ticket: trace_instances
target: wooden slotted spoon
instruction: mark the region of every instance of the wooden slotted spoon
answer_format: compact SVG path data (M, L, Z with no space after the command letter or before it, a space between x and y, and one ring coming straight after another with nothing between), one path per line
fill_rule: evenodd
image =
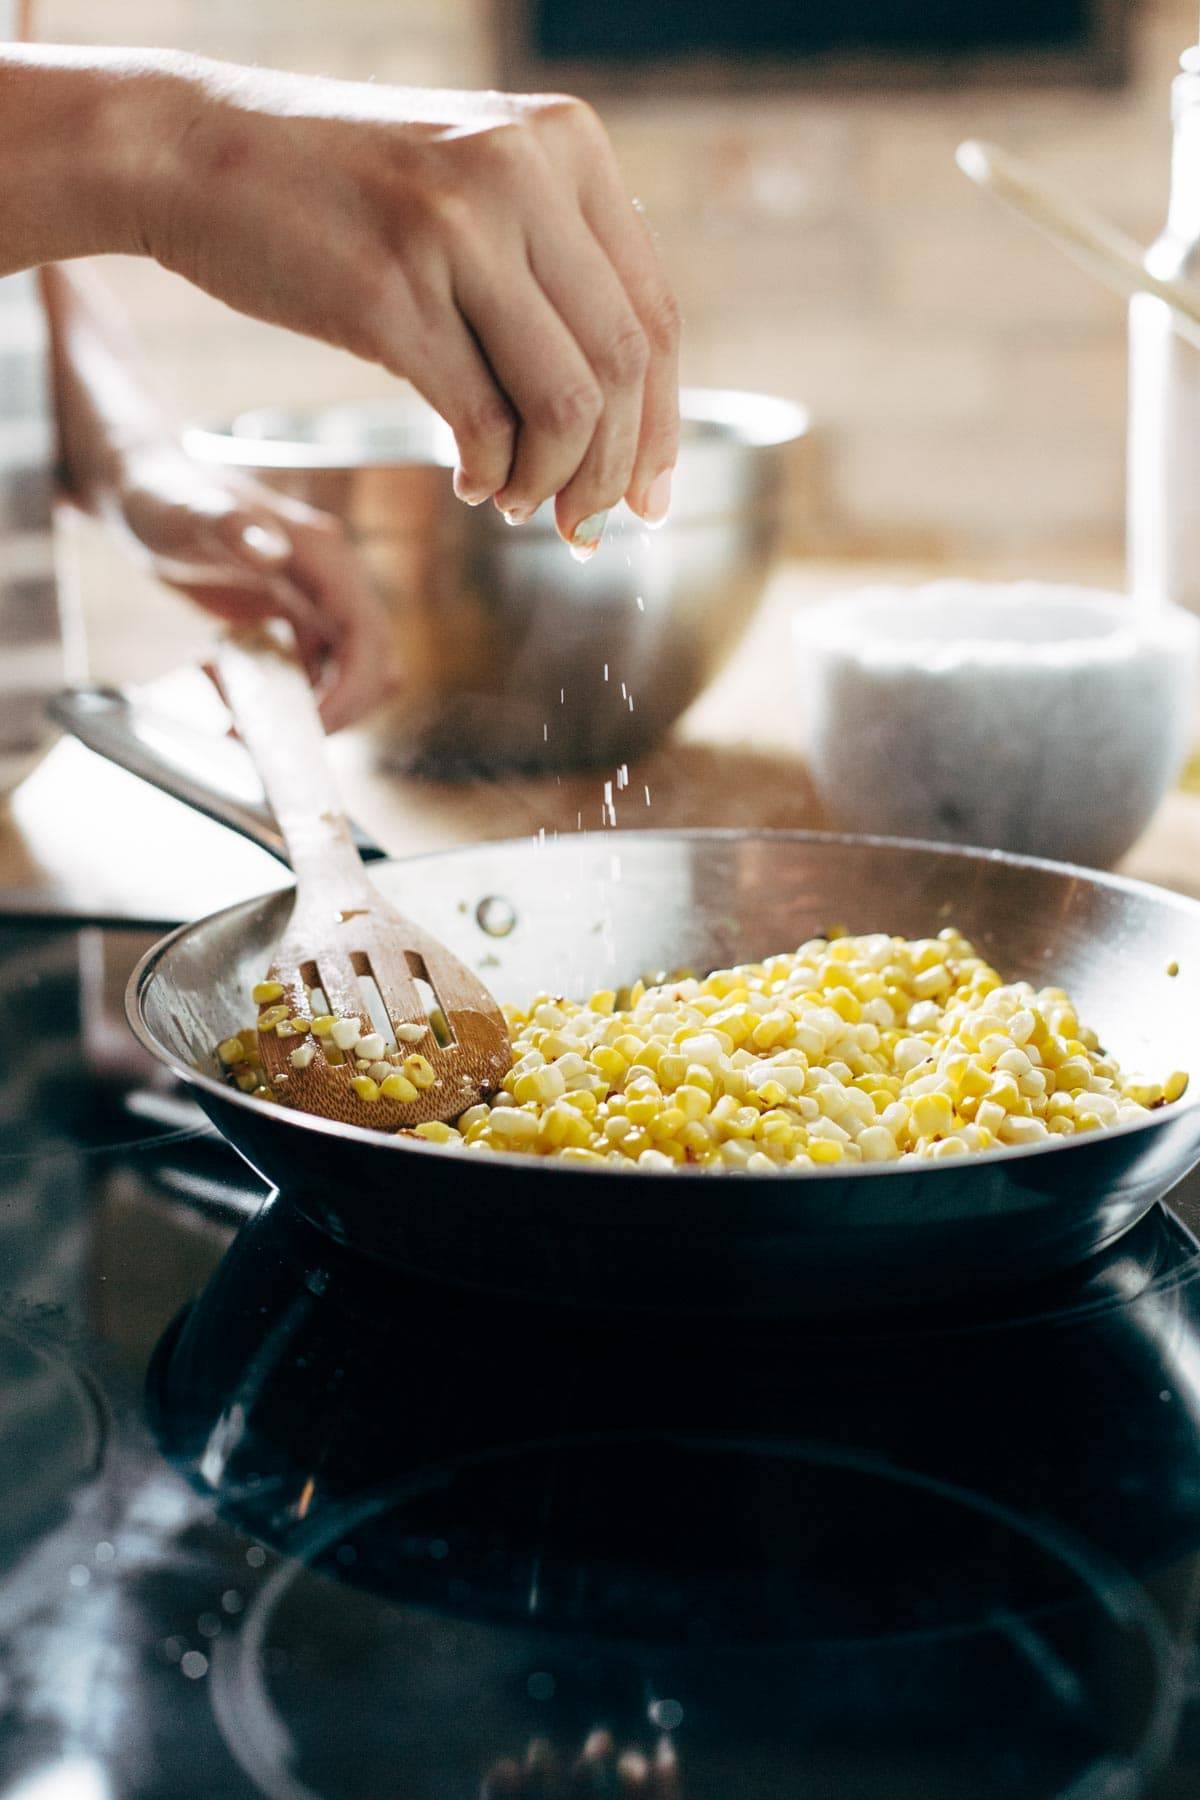
M340 1067L326 1059L323 1040L259 1029L263 1070L279 1095L302 1110L351 1124L388 1131L436 1120L450 1122L496 1088L513 1060L500 1008L482 982L440 942L402 915L369 879L351 837L325 752L322 727L307 677L276 640L264 634L226 640L216 653L217 672L234 721L258 771L287 848L296 883L294 909L267 978L282 985L290 1016L311 1016L309 989L319 987L337 1018L359 1018L364 1036L377 1030L358 977L372 976L394 1032L399 1027L398 1041L386 1048L427 1058L437 1078L413 1100L362 1099L350 1083L359 1068L352 1049ZM434 993L451 1041L440 1042L416 983L420 980ZM290 1053L313 1040L317 1051L305 1069L293 1066Z

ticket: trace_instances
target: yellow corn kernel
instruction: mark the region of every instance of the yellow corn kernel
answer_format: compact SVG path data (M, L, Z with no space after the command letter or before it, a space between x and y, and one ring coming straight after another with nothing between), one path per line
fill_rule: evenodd
M657 1116L662 1104L661 1096L639 1095L626 1101L625 1114L636 1125L642 1126L646 1125Z
M600 1152L584 1147L568 1146L559 1152L561 1160L582 1163L603 1165L607 1158Z
M919 1096L913 1101L911 1111L912 1129L919 1137L930 1137L949 1134L953 1124L953 1109L949 1096L936 1092Z
M862 1019L862 1005L849 988L840 986L828 995L828 1003L847 1023L858 1024Z
M351 1079L350 1086L358 1097L366 1103L373 1103L379 1101L381 1089L378 1083L369 1076L365 1075L358 1075Z
M384 1098L409 1105L418 1099L418 1091L414 1084L398 1071L384 1078L379 1090ZM370 1079L359 1077L351 1085L357 1087L357 1080Z
M274 980L264 980L254 985L251 991L251 999L258 1005L264 1005L280 1000L285 992L284 986L279 982Z
M988 1093L992 1085L992 1076L978 1063L969 1061L958 1083L959 1091L964 1096L980 1099Z
M318 1037L328 1037L332 1030L336 1016L328 1013L315 1016L311 1022L311 1031Z
M616 1083L624 1079L628 1066L626 1059L616 1047L601 1045L591 1052L591 1060L599 1072L611 1083Z
M1164 1090L1161 1085L1141 1077L1131 1077L1125 1084L1124 1091L1127 1097L1143 1107L1151 1108L1161 1103L1164 1098Z
M660 1055L655 1071L656 1078L660 1088L664 1093L677 1089L687 1078L688 1070L687 1059L675 1051L666 1050Z
M442 1144L460 1141L460 1134L450 1126L440 1121L430 1121L414 1126L414 1134L428 1141Z
M1163 1085L1163 1098L1168 1103L1173 1103L1182 1097L1189 1084L1189 1076L1185 1071L1177 1070L1168 1075Z
M1054 1080L1055 1090L1059 1092L1074 1092L1088 1087L1091 1077L1091 1067L1083 1057L1069 1056L1060 1063L1055 1071Z
M676 1106L668 1106L661 1111L656 1118L652 1119L647 1127L653 1140L661 1146L661 1140L676 1137L688 1121L685 1113Z
M815 1164L831 1164L840 1163L844 1157L843 1146L837 1141L821 1138L810 1141L807 1152Z
M286 1005L270 1005L259 1015L257 1023L259 1031L272 1031L281 1023L288 1019L291 1009Z
M611 1015L614 1009L616 1001L616 994L614 989L596 990L588 1001L588 1007L592 1012L603 1015Z
M324 1054L327 1064L334 1067L344 1065L347 1059L345 1052L330 1042L324 1048Z
M673 1095L674 1103L683 1111L686 1118L690 1120L699 1120L705 1117L712 1107L712 1093L700 1084L689 1081L676 1088Z
M915 975L911 984L912 993L919 999L933 999L949 992L952 986L952 979L944 965L936 964Z
M244 1045L239 1037L232 1037L221 1042L217 1047L216 1054L221 1063L227 1067L246 1061Z
M257 1090L261 1080L261 1071L257 1068L248 1065L243 1068L234 1071L234 1078L237 1086L243 1092L253 1092Z

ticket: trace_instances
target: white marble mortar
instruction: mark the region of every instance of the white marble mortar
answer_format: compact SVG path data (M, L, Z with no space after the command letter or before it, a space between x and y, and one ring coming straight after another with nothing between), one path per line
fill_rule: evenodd
M831 826L841 829L999 848L1101 867L1115 863L1138 837L1183 763L1192 727L1200 624L1178 608L1143 606L1115 593L1029 581L1009 585L947 580L917 588L875 587L805 610L794 621L796 664L811 771Z

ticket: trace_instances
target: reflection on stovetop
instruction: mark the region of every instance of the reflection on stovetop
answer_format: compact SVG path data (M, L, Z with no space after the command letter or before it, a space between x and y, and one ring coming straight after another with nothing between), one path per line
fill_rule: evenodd
M615 1792L621 1752L627 1791L699 1800L1126 1795L1193 1796L1200 1781L1200 1738L1190 1708L1200 1546L1200 1186L1195 1178L1096 1263L1037 1291L838 1329L797 1324L604 1317L445 1292L353 1256L262 1187L137 1050L120 1019L121 988L141 944L132 934L0 929L0 968L22 1053L0 1068L0 1792L52 1796L268 1795L470 1800L479 1793ZM591 1737L587 1782L570 1767Z

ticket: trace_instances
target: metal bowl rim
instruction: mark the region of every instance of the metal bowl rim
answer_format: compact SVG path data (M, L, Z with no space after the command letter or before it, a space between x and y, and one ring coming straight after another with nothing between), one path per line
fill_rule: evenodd
M240 437L231 429L192 427L184 434L187 450L206 462L250 469L332 471L363 469L438 470L454 466L452 454L440 459L435 454L408 457L328 444L316 444L283 438ZM781 397L750 390L693 387L681 389L681 410L684 423L694 422L723 428L720 443L684 444L682 455L702 454L706 448L733 449L743 453L774 450L804 438L811 429L811 414L805 406ZM423 415L431 410L408 399L325 405L311 408L253 408L244 412L323 413L387 408ZM775 421L766 435L753 432L750 422L757 411Z
M1004 851L885 836L793 830L709 829L584 832L584 837L629 843L649 841L702 842L758 841L914 851L1085 880L1091 885L1172 907L1200 921L1200 901L1134 878ZM1010 1146L932 1162L834 1165L761 1176L735 1170L717 1171L687 1165L670 1171L670 1180L711 1180L715 1173L763 1183L863 1180L916 1175L931 1179L961 1175L965 1166L982 1166L1048 1156L1159 1129L1168 1121L1200 1111L1200 1093L1193 1093L1138 1120L1093 1133L1025 1146ZM179 1059L159 1041L145 1020L141 1001L165 955L188 932L259 904L274 904L281 889L243 899L201 920L179 925L145 952L131 972L125 991L125 1013L136 1038L149 1053L189 1086L199 1087L224 1103L261 1117L264 1104ZM444 1157L464 1154L458 1150L284 1109L288 1125L380 1150L388 1146L394 1154ZM667 1174L612 1165L565 1164L555 1158L494 1151L474 1166L495 1166L533 1178L560 1175L631 1179L659 1185ZM401 865L472 856L481 846L470 844L388 860ZM533 850L526 838L490 842L486 848ZM558 840L564 849L578 839Z

